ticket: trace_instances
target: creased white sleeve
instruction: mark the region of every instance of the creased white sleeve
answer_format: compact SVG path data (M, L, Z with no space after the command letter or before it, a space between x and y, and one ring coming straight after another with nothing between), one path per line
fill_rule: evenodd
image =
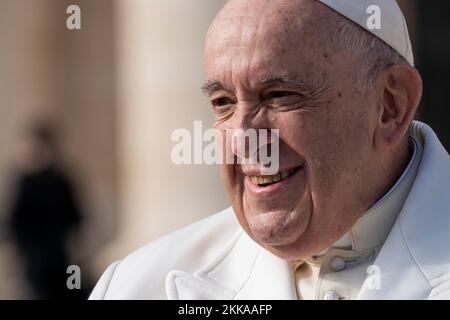
M113 277L115 271L120 261L115 261L117 262L112 263L104 272L100 278L92 292L89 297L89 300L104 300L106 296L110 283Z

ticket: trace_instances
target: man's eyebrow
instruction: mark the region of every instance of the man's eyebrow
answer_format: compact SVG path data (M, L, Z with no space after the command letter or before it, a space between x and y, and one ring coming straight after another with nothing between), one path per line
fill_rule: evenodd
M295 87L300 88L307 90L314 90L311 84L302 77L293 77L285 75L277 76L264 79L258 83L263 87L269 87L279 85L283 85ZM216 91L225 89L225 87L220 81L216 80L207 81L201 88L201 89L205 96L210 96Z
M224 85L219 81L215 80L210 80L212 81L207 81L201 88L202 91L205 96L210 96L216 91L224 89Z
M279 85L283 85L301 90L304 94L311 98L317 97L330 91L332 87L325 79L322 79L314 81L309 81L304 77L294 77L283 75L279 76L265 79L261 81L261 85L267 88Z
M278 77L273 77L265 79L263 79L260 83L262 86L267 87L279 85L286 85L290 86L306 88L310 87L304 79L300 77L280 76L276 76Z

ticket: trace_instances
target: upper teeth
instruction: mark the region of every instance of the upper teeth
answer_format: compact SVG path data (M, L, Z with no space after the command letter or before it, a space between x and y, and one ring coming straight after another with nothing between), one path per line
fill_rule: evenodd
M291 170L280 172L274 175L266 176L251 176L251 181L255 184L261 185L266 184L275 183L285 179L295 172L295 169L291 169Z

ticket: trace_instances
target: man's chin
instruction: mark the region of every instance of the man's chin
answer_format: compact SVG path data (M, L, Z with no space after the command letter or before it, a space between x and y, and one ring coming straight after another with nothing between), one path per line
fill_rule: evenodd
M279 212L260 214L256 217L247 220L252 235L255 240L265 246L277 247L290 245L297 241L301 235L303 228L292 221L292 218L287 217L288 214ZM298 228L293 228L294 223Z
M272 248L276 250L281 249L284 247L292 245L293 241L291 239L275 238L259 238L255 237L258 243L265 248L268 249Z

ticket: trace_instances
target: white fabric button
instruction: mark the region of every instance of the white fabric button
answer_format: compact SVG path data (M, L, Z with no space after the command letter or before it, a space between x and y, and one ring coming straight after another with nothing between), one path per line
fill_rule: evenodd
M334 257L331 262L331 268L336 272L338 272L344 270L346 266L346 262L342 257L336 256L338 257Z
M324 300L338 300L340 299L339 295L335 292L327 292L324 296Z

